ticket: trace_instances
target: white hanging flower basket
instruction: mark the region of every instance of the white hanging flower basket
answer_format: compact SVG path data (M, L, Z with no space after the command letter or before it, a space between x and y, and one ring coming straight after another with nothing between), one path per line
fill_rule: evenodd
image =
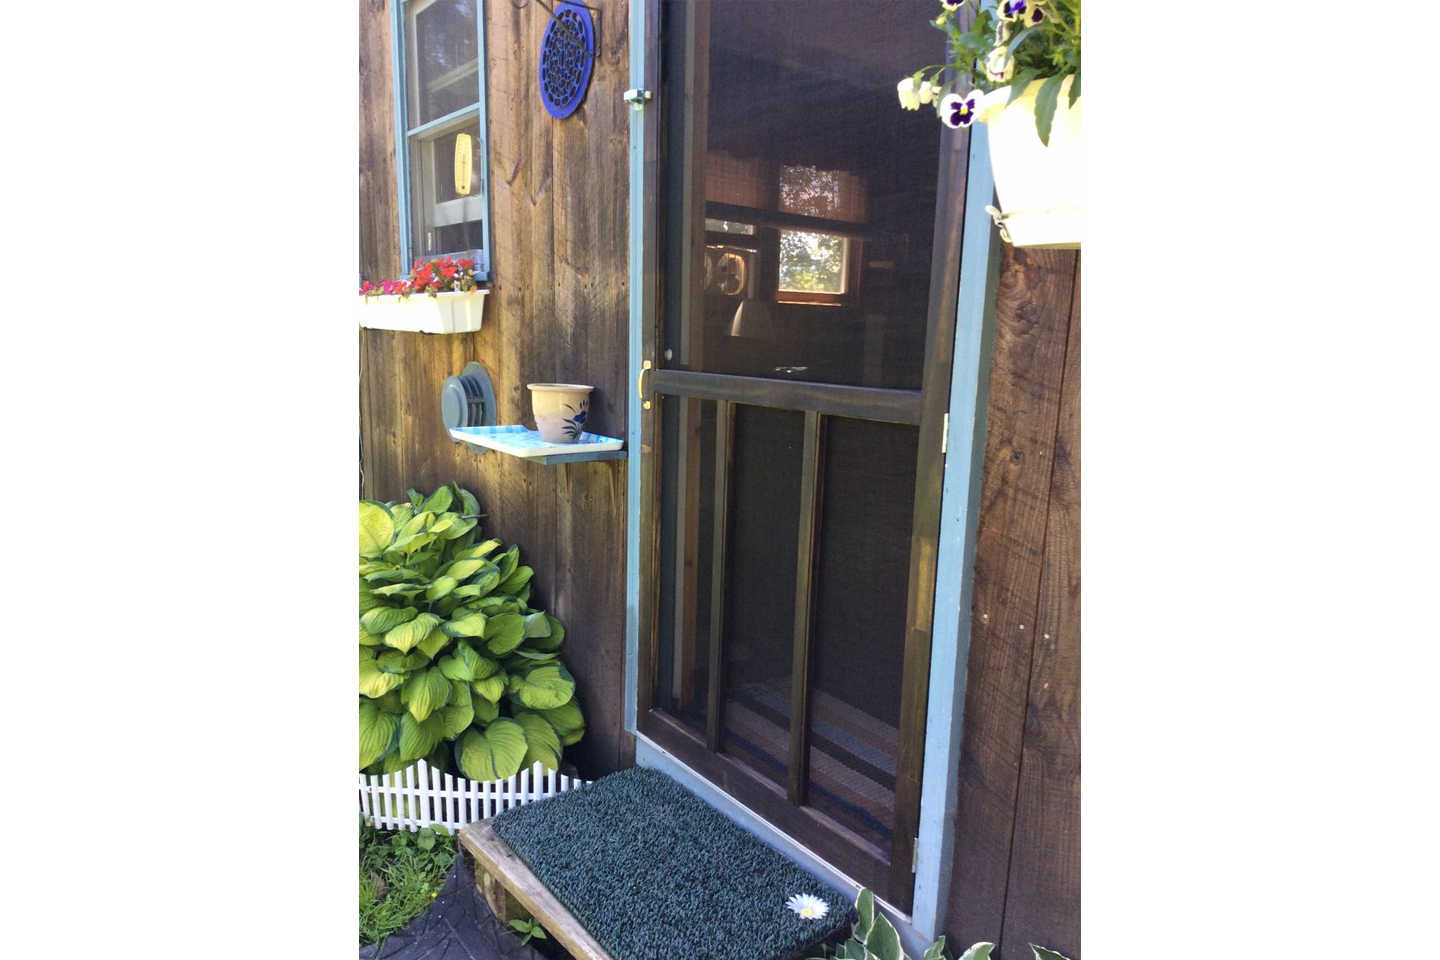
M359 325L367 328L409 331L440 334L465 333L481 329L484 301L489 289L477 289L470 291L441 292L435 295L413 294L407 297L376 295L359 297Z
M1018 247L1079 249L1081 245L1081 97L1071 107L1068 95L1073 78L1067 77L1061 84L1048 144L1041 143L1036 128L1035 101L1043 80L1032 81L1018 99L1007 105L1011 88L1002 88L985 95L975 118L988 126L991 164L1001 210L988 207L1004 239Z

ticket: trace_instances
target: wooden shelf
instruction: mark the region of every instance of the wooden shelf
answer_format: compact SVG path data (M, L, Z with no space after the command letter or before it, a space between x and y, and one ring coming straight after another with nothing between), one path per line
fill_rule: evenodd
M573 443L550 443L543 440L536 431L528 429L521 425L498 425L500 426L450 428L449 432L452 439L546 465L591 461L628 459L620 439L591 434L582 434L580 441Z

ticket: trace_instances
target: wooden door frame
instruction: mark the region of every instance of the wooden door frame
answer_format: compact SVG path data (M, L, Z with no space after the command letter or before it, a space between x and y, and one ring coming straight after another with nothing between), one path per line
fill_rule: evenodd
M942 929L952 850L970 618L960 615L970 602L995 290L998 271L998 236L984 207L995 201L984 132L969 134L947 134L942 168L951 171L943 183L955 187L954 163L968 164L963 221L950 221L961 234L961 257L932 265L932 296L953 297L956 318L944 359L950 390L930 390L919 418L945 425L929 438L922 430L921 453L941 458L940 488L926 493L936 500L939 532L926 543L912 542L911 572L929 567L930 595L912 593L906 621L914 627L919 610L929 616L928 684L905 695L924 698L919 733L905 748L923 751L922 782L912 785L918 796L912 908L906 913L883 903L909 949L919 954ZM644 413L658 397L653 391L658 305L662 302L658 194L661 182L660 19L658 0L631 0L630 263L630 371L640 395L628 405L628 494L625 728L636 740L636 761L664 769L764 840L829 882L854 891L858 884L826 850L803 845L783 829L786 818L806 814L805 808L786 805L790 812L749 809L731 796L725 782L730 776L756 778L737 763L735 771L720 770L717 782L699 774L686 743L703 752L706 740L675 722L679 735L666 738L672 751L641 732L641 717L667 718L650 710L653 672L654 617L642 617L642 610L655 610L658 585L641 581L641 569L659 564L659 535L658 496L659 458L655 456L655 418ZM941 203L958 203L960 198L942 189Z

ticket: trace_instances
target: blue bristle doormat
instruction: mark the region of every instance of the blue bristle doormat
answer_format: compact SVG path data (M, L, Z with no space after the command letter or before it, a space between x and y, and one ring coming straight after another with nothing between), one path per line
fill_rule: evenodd
M615 960L783 960L847 927L855 919L850 899L808 874L658 771L637 767L604 778L583 789L505 811L492 819L492 829ZM802 919L785 904L795 894L811 894L829 905L821 919Z

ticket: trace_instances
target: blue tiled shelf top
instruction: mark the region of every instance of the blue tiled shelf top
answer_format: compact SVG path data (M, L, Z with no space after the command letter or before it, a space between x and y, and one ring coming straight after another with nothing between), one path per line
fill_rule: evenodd
M540 434L521 425L497 425L491 426L450 428L449 432L452 438L519 457L546 462L567 462L586 459L617 459L623 457L623 440L583 432L578 441L573 443L551 443L541 438Z

